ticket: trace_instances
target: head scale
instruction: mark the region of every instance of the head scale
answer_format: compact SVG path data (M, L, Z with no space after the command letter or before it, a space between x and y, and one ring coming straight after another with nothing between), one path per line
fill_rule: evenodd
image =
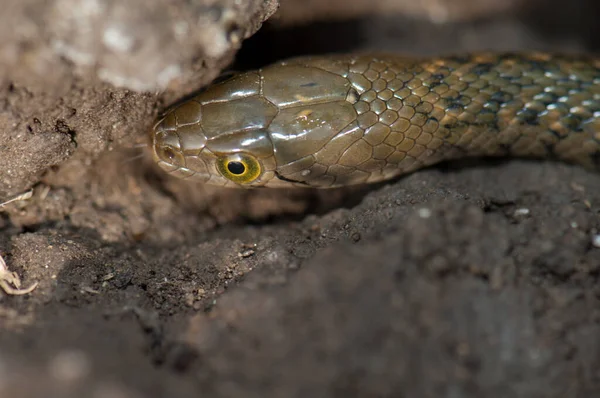
M327 165L318 162L317 156L337 134L356 130L356 113L352 105L354 98L348 81L341 76L313 66L309 63L278 63L261 70L244 73L212 86L190 100L169 111L155 126L152 132L152 147L155 160L166 171L181 178L192 179L215 185L251 187L262 186L284 187L293 185L308 186L330 186L333 182L326 174Z

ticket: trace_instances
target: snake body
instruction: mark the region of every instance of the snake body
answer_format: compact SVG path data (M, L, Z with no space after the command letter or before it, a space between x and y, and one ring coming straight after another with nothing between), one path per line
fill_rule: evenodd
M279 187L299 186L332 187L385 180L442 161L466 157L507 156L561 160L595 170L600 170L600 59L545 54L479 53L470 55L429 58L414 58L391 55L341 55L298 58L277 63L259 70L243 73L217 84L168 112L153 128L152 137L154 158L163 169L179 177L224 186L252 187L256 186Z

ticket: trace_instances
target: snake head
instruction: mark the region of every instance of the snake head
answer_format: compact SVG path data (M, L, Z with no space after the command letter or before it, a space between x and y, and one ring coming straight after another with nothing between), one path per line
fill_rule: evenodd
M230 79L213 85L190 100L169 111L155 126L152 132L152 145L155 161L166 171L179 177L224 186L241 186L246 187L331 186L333 181L325 172L327 167L318 164L315 155L330 143L334 137L348 129L358 129L355 120L357 115L352 105L356 98L348 81L343 77L305 62L288 62L237 75Z
M274 175L275 163L272 144L268 133L264 128L278 112L276 107L256 94L259 87L259 75L255 73L246 73L214 85L195 97L168 111L164 117L156 123L151 133L154 159L160 167L169 173L180 178L194 180L214 185L252 187L265 185Z

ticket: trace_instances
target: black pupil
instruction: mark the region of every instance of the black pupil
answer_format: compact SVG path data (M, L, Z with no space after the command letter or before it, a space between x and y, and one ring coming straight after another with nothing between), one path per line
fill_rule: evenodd
M237 175L243 174L245 171L245 167L243 163L237 161L233 161L228 163L227 168L232 174Z

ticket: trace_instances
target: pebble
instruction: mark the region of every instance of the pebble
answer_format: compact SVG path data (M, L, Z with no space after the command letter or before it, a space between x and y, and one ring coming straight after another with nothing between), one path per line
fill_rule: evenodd
M426 208L420 208L418 211L419 218L420 217L426 219L432 216L432 212L430 209Z
M592 236L592 245L597 248L600 248L600 234L595 234L597 235Z
M520 209L516 209L514 213L515 216L525 216L530 214L530 210L527 208L518 208Z

